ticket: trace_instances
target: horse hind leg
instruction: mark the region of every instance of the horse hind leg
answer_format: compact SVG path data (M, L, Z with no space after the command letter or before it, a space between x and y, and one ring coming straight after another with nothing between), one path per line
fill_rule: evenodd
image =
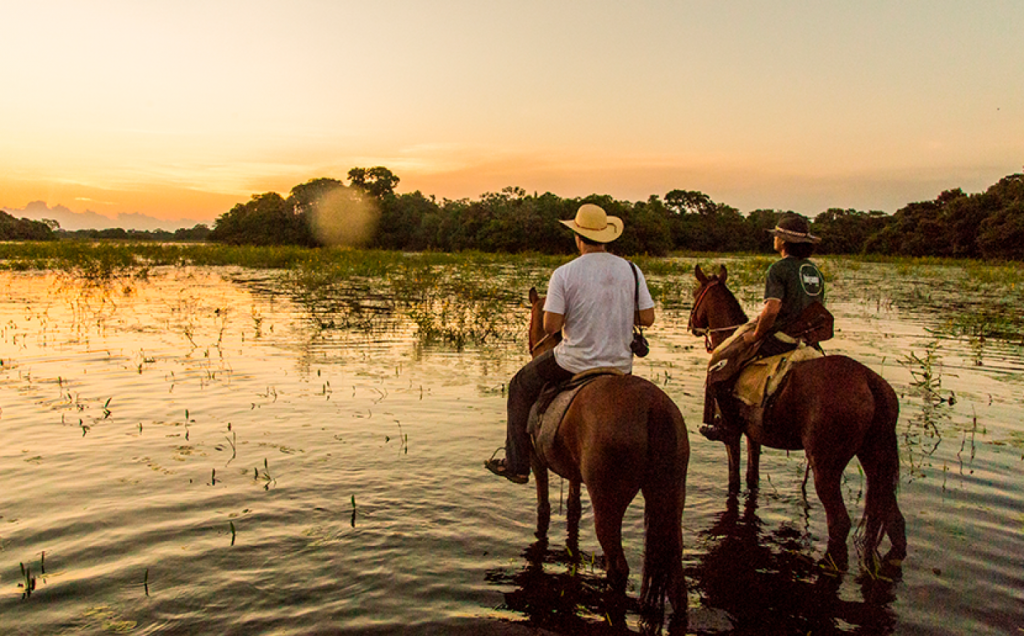
M578 552L579 540L579 529L582 516L581 493L581 483L578 481L569 480L569 484L567 496L567 513L566 517L567 535L567 545L574 553Z
M759 486L761 444L753 440L750 436L746 436L747 455L746 483L749 490L756 490Z
M535 535L538 539L545 539L548 533L550 522L549 484L547 468L540 463L535 456L532 459L532 468L535 481L537 497L537 527Z
M851 520L842 497L841 486L841 479L844 467L837 468L833 466L824 467L818 462L812 461L816 491L825 511L829 536L828 547L825 558L825 563L834 565L838 570L846 570L848 565L848 554L846 542L851 528Z
M629 567L622 546L622 535L621 530L622 522L625 512L631 498L621 501L611 493L596 492L591 487L590 495L594 516L595 532L605 556L609 585L614 593L624 593L629 573Z
M906 556L907 548L905 520L898 506L896 495L898 483L898 460L893 439L893 448L885 452L866 452L859 455L867 483L867 490L864 514L864 532L861 545L864 561L870 566L877 555L878 549L884 535L888 535L891 546L889 552L882 558L882 562L898 566Z
M905 520L902 512L899 510L894 497L893 502L893 507L886 525L886 531L891 543L891 547L889 551L883 558L883 562L896 566L901 565L907 554L907 545L905 525Z

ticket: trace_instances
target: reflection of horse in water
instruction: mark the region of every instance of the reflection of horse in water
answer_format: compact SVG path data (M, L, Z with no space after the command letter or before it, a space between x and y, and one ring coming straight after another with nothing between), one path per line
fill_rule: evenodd
M622 546L622 520L628 506L638 492L644 493L646 529L640 607L646 622L661 624L666 597L674 609L673 623L686 622L686 590L682 567L682 518L685 496L685 480L689 454L687 431L680 410L664 392L649 381L633 375L603 375L582 387L566 412L551 444L541 449L545 463L532 451L531 458L538 493L538 539L546 536L550 520L548 469L569 480L569 516L579 519L581 483L586 485L592 505L596 535L604 552L609 582L614 593L624 594L629 570ZM536 357L554 345L556 340L543 338L543 300L534 288L530 290L532 309L529 335L531 352Z
M853 601L839 594L843 576L818 567L811 555L813 541L808 531L787 523L772 531L767 531L758 515L757 490L749 490L741 510L736 492L729 495L727 508L712 527L700 533L710 539L708 552L685 571L692 587L699 591L708 607L728 612L730 625L717 625L713 632L744 633L814 634L837 633L841 621L851 632L883 636L895 632L895 615L892 610L894 579L899 573L898 568L886 568L873 576L866 574L858 579L862 601ZM691 628L706 627L692 622L704 623L699 614L691 618Z
M585 635L609 634L609 624L622 628L626 623L626 614L638 612L638 605L634 600L615 594L609 599L607 594L604 573L600 571L601 559L578 548L579 519L570 515L567 520L567 542L564 548L549 546L547 538L540 538L524 550L525 567L514 571L502 567L487 571L486 578L490 583L513 588L504 593L504 607L521 614L530 625L562 634Z
M865 474L868 488L864 512L863 558L869 563L873 560L884 535L888 534L892 546L884 561L899 562L906 556L905 523L896 499L899 471L896 430L899 406L895 392L883 378L865 366L845 356L830 355L796 364L766 406L761 422L748 422L745 429L748 451L747 486L756 489L758 480L760 445L789 450L804 450L814 475L815 487L826 513L829 535L827 558L843 569L847 563L846 539L852 526L842 497L841 482L844 470L854 456L858 458ZM691 311L690 324L694 331L709 334L712 347L720 344L739 326L747 322L747 317L726 284L726 267L721 267L718 275L706 276L698 265L694 273L700 285L695 294L696 301ZM739 488L739 436L728 442L730 491ZM719 404L738 418L735 405L724 399Z

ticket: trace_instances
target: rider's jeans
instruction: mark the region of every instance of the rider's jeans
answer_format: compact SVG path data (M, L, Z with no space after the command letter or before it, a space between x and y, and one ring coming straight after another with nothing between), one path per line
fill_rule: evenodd
M571 378L574 374L558 365L552 350L540 355L520 369L510 381L507 405L506 467L513 473L521 475L529 473L530 465L529 459L530 445L527 428L530 409L539 396L545 384L558 382Z

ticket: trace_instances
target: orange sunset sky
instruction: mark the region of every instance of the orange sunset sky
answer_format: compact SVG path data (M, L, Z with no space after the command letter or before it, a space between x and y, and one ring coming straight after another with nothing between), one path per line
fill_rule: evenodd
M759 208L791 209L812 216L832 206L891 212L912 201L932 199L946 188L980 191L1024 165L1024 2L1004 1L811 2L563 1L424 0L420 1L102 1L0 0L0 206L17 211L33 201L111 216L131 213L207 223L254 193L287 190L317 176L344 179L350 167L385 165L402 178L397 191L469 199L510 185L570 197L599 193L636 201L677 188L701 191L744 212Z

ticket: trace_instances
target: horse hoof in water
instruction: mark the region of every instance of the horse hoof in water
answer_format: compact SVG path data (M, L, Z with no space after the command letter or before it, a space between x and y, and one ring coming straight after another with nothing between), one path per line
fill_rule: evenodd
M848 571L848 556L844 547L842 551L829 549L823 557L818 562L819 566L827 572L839 574Z

